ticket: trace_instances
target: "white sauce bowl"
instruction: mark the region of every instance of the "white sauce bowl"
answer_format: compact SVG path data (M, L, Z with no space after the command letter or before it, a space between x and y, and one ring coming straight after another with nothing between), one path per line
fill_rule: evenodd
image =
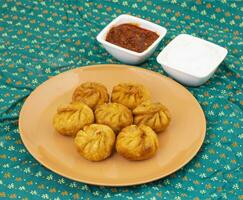
M206 82L214 73L221 62L223 61L227 54L227 49L210 42L190 35L184 34L180 34L169 43L161 52L157 58L157 62L161 64L164 70L172 77L178 81L186 85L193 86L198 86Z

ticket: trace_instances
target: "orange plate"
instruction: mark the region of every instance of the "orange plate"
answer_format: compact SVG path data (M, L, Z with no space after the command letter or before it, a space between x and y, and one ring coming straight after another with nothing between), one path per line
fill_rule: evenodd
M41 164L60 175L78 181L96 185L115 186L123 186L140 184L152 181L166 176L174 172L179 169L187 163L195 156L202 144L205 136L206 128L206 123L204 114L199 104L192 94L182 86L171 79L149 70L123 65L106 64L77 68L58 75L49 79L34 90L25 102L20 113L19 122L19 128L21 137L24 144L28 150ZM129 161L114 152L110 158L100 162L91 162L84 159L78 154L73 142L73 138L62 136L56 133L52 125L52 119L57 107L61 104L70 102L72 94L76 86L87 81L95 81L103 83L108 89L110 93L113 86L121 82L134 82L144 84L150 91L154 102L160 101L170 110L172 118L171 123L167 130L159 135L159 139L160 147L155 156L150 159L143 161Z

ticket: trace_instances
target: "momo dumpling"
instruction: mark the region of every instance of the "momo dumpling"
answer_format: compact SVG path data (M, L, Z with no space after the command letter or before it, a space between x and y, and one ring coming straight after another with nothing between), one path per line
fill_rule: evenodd
M57 112L54 116L53 121L53 125L54 127L60 134L68 136L75 136L77 132L85 126L94 122L94 115L92 109L88 107L85 103L80 102L70 103L69 105L58 108Z
M156 133L149 127L145 125L138 126L134 125L132 125L125 128L118 134L116 142L116 151L121 155L126 158L130 160L144 160L149 158L153 156L156 152L159 146L158 138Z
M88 126L83 127L85 128L84 129L79 131L76 136L74 141L76 145L81 156L82 156L86 159L92 161L100 161L105 159L111 155L115 141L115 135L112 129L109 127L105 125L97 124L92 124Z
M109 102L109 95L106 87L102 84L94 82L85 82L75 89L75 90L72 97L72 101L75 102L83 102L87 104L90 108L94 109L96 106Z
M139 125L143 124L148 126L152 128L157 133L162 131L166 129L169 124L171 119L170 116L168 109L160 103L156 103L144 102L138 106L133 110L134 120L134 124Z
M111 101L114 102L119 103L124 105L130 109L133 109L140 104L145 101L150 100L150 96L149 92L143 85L139 84L126 83L122 83L115 86L114 86L111 97Z
M95 111L95 115L96 123L100 124L104 124L110 126L116 133L120 131L123 128L132 124L133 120L132 112L126 107L124 105L116 103L107 103L109 104L104 104L98 107Z

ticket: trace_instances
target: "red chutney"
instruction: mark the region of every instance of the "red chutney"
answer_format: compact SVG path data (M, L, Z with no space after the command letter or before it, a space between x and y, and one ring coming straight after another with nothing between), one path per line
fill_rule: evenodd
M132 24L126 23L127 24L122 24L111 28L108 33L106 37L106 41L107 41L118 46L140 53L146 50L159 36L159 35L152 31L141 28L138 26Z

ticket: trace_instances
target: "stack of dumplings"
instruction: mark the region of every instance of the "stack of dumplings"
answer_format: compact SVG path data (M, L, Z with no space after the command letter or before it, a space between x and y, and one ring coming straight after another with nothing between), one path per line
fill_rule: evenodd
M152 103L149 91L142 84L125 83L121 83L113 87L111 98L111 102L109 102L109 94L107 89L103 84L94 82L85 82L76 88L73 94L71 103L65 106L59 108L53 118L53 125L56 131L62 135L74 137L74 142L80 155L84 158L91 161L101 161L109 157L112 154L114 147L120 155L129 160L144 160L150 158L155 154L159 147L158 137L157 134L165 130L169 125L171 118L168 109L160 103Z

